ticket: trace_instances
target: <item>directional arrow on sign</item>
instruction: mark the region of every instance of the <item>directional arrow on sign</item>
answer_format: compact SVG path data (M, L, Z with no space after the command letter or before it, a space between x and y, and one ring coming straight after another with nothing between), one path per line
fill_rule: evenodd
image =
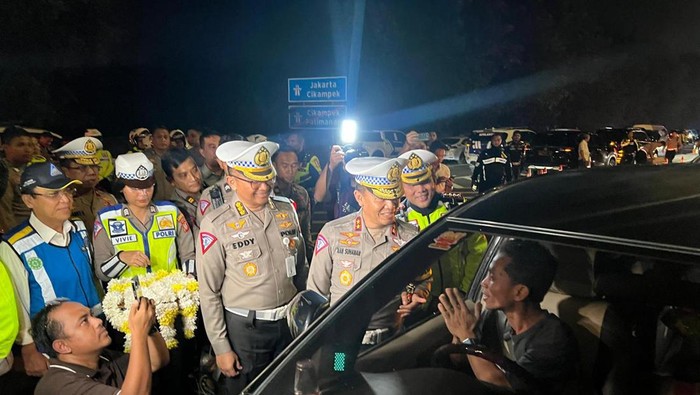
M295 96L300 96L302 88L297 84L293 89L295 94Z

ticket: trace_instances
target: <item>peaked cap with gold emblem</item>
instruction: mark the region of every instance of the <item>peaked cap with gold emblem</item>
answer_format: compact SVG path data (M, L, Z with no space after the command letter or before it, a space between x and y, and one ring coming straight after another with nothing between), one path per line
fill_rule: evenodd
M276 172L271 162L272 155L276 152L279 147L277 143L266 141L257 143L246 141L230 141L220 145L216 151L217 158L226 163L229 168L239 171L247 178L254 181L268 181L276 177Z
M52 152L60 159L73 159L77 163L83 165L100 165L100 160L96 152L104 147L99 140L92 137L81 137L73 140Z
M406 165L406 160L402 158L361 157L353 159L346 164L345 168L347 172L355 177L355 180L358 184L368 188L377 197L388 200L400 198L404 194L400 177L401 169Z
M115 175L117 179L126 185L133 188L144 189L149 188L155 184L154 169L153 163L141 152L123 154L118 156L115 161Z
M417 149L406 152L398 157L407 160L406 166L402 169L401 179L404 183L413 185L417 184L421 184L431 179L432 174L431 165L438 160L436 155L429 151L421 149Z

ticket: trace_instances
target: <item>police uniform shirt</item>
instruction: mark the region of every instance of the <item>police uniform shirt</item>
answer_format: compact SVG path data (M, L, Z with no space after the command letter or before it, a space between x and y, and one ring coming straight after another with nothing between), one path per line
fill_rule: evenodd
M152 148L146 150L143 152L154 165L154 174L156 185L155 191L153 197L153 201L161 201L168 200L172 195L174 188L168 180L162 167L161 157Z
M224 181L226 178L225 172L221 171L217 173L213 171L205 164L199 167L201 175L203 184L208 187L215 185L223 179Z
M295 202L302 234L305 240L307 257L312 255L314 244L311 238L311 204L308 192L300 185L292 183L286 191L281 188L279 184L276 184L274 189L275 195L287 197Z
M113 278L119 278L130 266L119 258L119 252L114 246L121 244L136 242L136 235L130 234L129 227L123 222L128 221L130 225L144 237L148 237L149 231L155 239L162 238L159 232L169 232L175 229L175 244L177 249L176 253L182 270L187 273L194 273L194 240L189 226L183 214L172 204L164 202L157 202L150 205L147 212L146 223L142 224L131 212L126 205L111 206L100 211L95 222L93 232L93 240L95 260L95 271L100 280L107 281ZM152 265L156 254L169 258L173 251L152 249L144 250L144 242L132 249L141 251L148 255ZM162 212L172 213L173 211L177 212L177 218L172 218L169 213L167 217L158 214ZM109 219L117 209L119 218L113 221ZM102 225L106 218L108 225Z
M198 208L198 203L200 199L200 194L194 195L190 195L176 188L175 189L170 199L185 216L193 232L193 236L196 237L199 229L196 219L196 212Z
M375 241L368 230L364 225L360 211L335 220L324 225L317 238L314 251L314 255L310 268L307 288L313 290L322 295L330 296L330 303L334 304L354 285L390 255L419 233L417 228L398 219L395 224L386 227L383 237Z
M24 204L21 198L19 191L20 178L24 167L16 167L11 164L4 158L2 158L8 169L8 173L9 181L5 192L0 199L0 231L5 232L17 225L29 217L30 210Z
M202 220L206 214L214 209L219 207L225 203L232 201L234 194L232 189L227 182L226 177L225 177L206 189L201 194L196 213L196 224L201 225Z
M290 201L283 197L271 197L268 204L260 211L252 214L234 194L229 202L212 211L202 220L198 239L196 244L198 280L200 285L200 298L206 333L217 356L231 350L226 328L224 314L224 308L237 308L249 310L262 310L275 308L285 305L297 293L300 277L305 275L306 260L297 217Z
M106 207L112 206L118 203L115 197L108 193L94 189L82 195L74 197L72 216L81 220L86 224L94 224L96 217L98 211ZM87 228L88 234L91 240L92 238L93 228Z

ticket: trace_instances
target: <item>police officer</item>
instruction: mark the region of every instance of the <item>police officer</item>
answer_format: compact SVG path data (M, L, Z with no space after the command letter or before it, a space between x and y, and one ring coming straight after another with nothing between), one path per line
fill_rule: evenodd
M99 181L106 180L111 182L114 177L114 160L110 151L103 147L98 149L96 156L98 157L100 167L98 175L99 175ZM97 129L86 129L84 136L87 137L91 137L100 140L102 137L102 133Z
M2 138L4 157L0 158L4 163L8 170L8 184L0 200L0 232L6 232L29 217L30 211L23 202L19 188L21 175L28 163L32 160L33 148L32 140L28 133L25 129L14 126L8 126L3 133Z
M90 243L85 226L81 220L70 220L74 188L80 181L68 179L53 163L46 162L28 166L22 174L20 188L22 198L31 211L30 217L4 235L0 248L0 259L6 266L12 278L20 305L20 331L19 340L26 370L29 375L40 376L47 369L48 361L38 351L29 332L31 324L29 319L43 308L46 303L60 297L65 297L91 308L96 316L102 312L97 290L92 280L92 259Z
M292 340L285 317L285 307L298 290L304 289L306 270L304 244L295 210L289 199L271 195L276 173L269 159L278 147L277 143L234 141L219 147L216 156L227 164L227 181L233 191L232 199L207 214L202 220L197 245L197 254L201 304L206 331L216 357L216 361L224 376L224 385L229 393L238 393L278 355Z
M145 150L151 148L152 144L152 136L150 131L146 128L137 128L130 131L129 136L129 141L132 147L130 151L135 152L140 152Z
M444 215L453 207L456 202L435 192L435 183L431 173L432 164L437 160L436 156L429 151L421 150L414 150L402 154L400 158L406 159L407 163L402 171L401 178L405 193L407 210L402 214L401 218L417 227L421 231ZM472 233L460 243L459 248L454 248L440 258L432 267L434 276L431 292L431 306L425 311L430 312L437 310L437 299L446 287L454 287L464 290L468 290L487 247L487 241L484 235L479 233Z
M94 226L95 271L98 277L104 281L114 278L130 277L158 270L172 271L179 268L189 274L195 274L194 257L194 242L190 228L183 214L171 202L152 202L155 181L153 165L143 153L131 153L118 156L115 162L116 172L115 183L126 204L119 204L99 210Z
M196 221L198 225L201 225L202 220L207 213L219 207L225 203L231 201L234 195L233 190L226 177L224 177L214 184L204 189L201 195L196 212ZM219 152L226 152L230 149L231 145L236 146L233 142L227 142L222 144L215 150L215 154L219 156ZM217 164L219 164L220 159L217 158Z
M354 195L361 207L360 211L329 222L321 229L316 242L308 280L308 289L328 297L332 305L373 269L418 233L416 228L396 218L399 200L403 194L400 173L407 160L398 158L390 159L374 157L352 159L345 166L346 171L355 177L356 185ZM403 302L397 297L373 316L363 340L363 345L369 346L378 343L395 332L401 324L396 315L398 308L403 316L426 300L429 288L429 274L420 279L418 286L413 283L403 295Z
M285 141L287 145L295 149L297 152L300 164L299 168L295 177L295 182L303 187L308 191L313 189L319 177L322 170L318 157L310 153L304 151L305 145L305 141L303 135L298 132L293 132L288 134Z
M153 129L152 134L153 143L151 148L144 150L143 152L154 165L154 175L156 183L156 186L153 199L157 201L169 200L173 192L173 187L167 179L162 167L161 159L170 148L170 133L165 126L159 126Z
M102 146L100 141L91 137L79 137L53 152L55 156L59 160L62 170L70 178L83 182L76 187L76 194L73 200L73 209L72 216L80 219L86 224L94 224L97 212L103 208L117 204L116 198L111 194L95 189L99 179L100 160L97 155ZM92 240L92 227L87 232Z
M183 148L176 148L169 151L162 157L162 167L168 180L172 184L174 191L170 199L186 217L189 225L193 230L193 235L196 237L198 233L198 225L196 221L196 213L201 192L202 180L200 171L190 151Z
M296 209L298 215L302 233L305 241L307 257L312 255L314 245L311 236L311 205L308 192L302 187L294 182L294 178L299 166L298 157L296 152L292 147L282 147L273 154L272 159L277 175L275 185L273 190L275 195L287 197L295 203Z
M490 189L504 184L512 180L512 167L510 159L507 153L502 146L502 138L501 134L495 133L491 139L491 147L482 151L477 159L477 163L472 176L472 186L478 188L478 193L484 193Z
M512 169L513 180L517 180L522 170L524 164L526 149L527 151L527 143L521 140L521 133L517 131L513 133L511 142L507 144L509 156L511 161Z

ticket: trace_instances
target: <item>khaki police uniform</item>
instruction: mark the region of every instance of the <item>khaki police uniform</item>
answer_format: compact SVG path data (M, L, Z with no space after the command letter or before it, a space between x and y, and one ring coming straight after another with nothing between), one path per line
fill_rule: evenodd
M196 214L198 207L198 203L200 199L200 194L194 195L194 196L186 193L176 188L175 187L173 194L170 199L184 215L193 232L194 237L196 238L199 231L199 227L196 218Z
M232 188L227 182L225 175L224 178L219 181L215 184L205 189L201 194L196 212L196 224L201 225L202 220L206 214L214 209L219 207L225 203L232 201L234 194Z
M308 289L329 297L331 305L335 303L360 280L418 233L416 228L400 220L380 230L370 230L364 225L362 208L358 213L354 213L327 223L320 232L316 241L308 282ZM389 200L397 199L404 195L399 175L407 160L401 158L389 159L370 157L353 159L346 164L346 170L355 177L356 183L368 188L378 198ZM376 344L393 333L400 323L397 317L396 312L401 302L399 295L373 315L363 341L365 345ZM425 295L429 292L431 277L428 273L416 280L418 289Z
M74 197L73 209L72 216L81 220L86 224L94 224L98 212L103 208L115 205L118 203L114 196L105 192L94 189L82 195ZM92 238L93 228L88 228L89 237Z
M207 335L214 351L218 355L232 351L237 354L244 370L235 378L223 378L223 384L231 394L239 392L277 355L292 341L285 317L286 305L305 284L306 260L298 219L291 201L283 197L270 197L268 204L260 211L252 213L233 192L228 202L211 211L201 220L199 237L196 244L198 279L200 286L201 307ZM269 161L278 145L270 142L253 143L245 141L232 141L218 147L217 156L228 164L229 168L240 171L247 179L268 183L276 174Z
M4 158L0 159L3 161L8 170L8 182L6 190L0 199L0 230L4 233L8 232L9 230L20 223L26 218L28 218L29 214L25 214L23 209L20 215L15 215L14 209L18 207L21 196L19 193L20 178L25 166L17 167L12 165ZM24 209L29 209L25 205Z
M174 190L174 188L171 183L167 179L167 177L162 167L161 156L152 148L144 150L143 152L154 165L154 174L156 186L153 198L154 201L164 201L170 199Z
M278 196L283 196L289 198L294 202L299 221L301 227L301 231L305 241L306 254L308 257L312 256L314 245L311 235L311 204L308 192L301 186L294 183L288 184L278 178L274 188L274 194Z

